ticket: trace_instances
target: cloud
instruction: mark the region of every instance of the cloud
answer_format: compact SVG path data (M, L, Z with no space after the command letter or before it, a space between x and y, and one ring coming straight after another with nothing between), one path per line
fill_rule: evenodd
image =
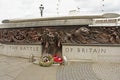
M81 12L84 11L88 10L88 13L90 10L90 12L94 11L93 12L97 11L95 12L101 12L103 10L106 12L115 12L113 11L118 12L120 11L120 10L119 6L120 8L119 2L120 4L120 0L103 0L105 1L101 0L74 0L81 9ZM104 5L104 6L103 7L103 5Z
M80 13L82 14L86 14L101 13L103 9L105 13L106 12L115 12L119 13L120 12L120 8L118 7L120 7L119 2L120 4L120 0L103 0L105 1L101 0L59 0L61 2L58 2L58 0L4 0L0 0L0 21L7 18L9 19L16 18L25 18L40 17L40 13L39 8L40 4L43 4L45 9L44 10L44 15L45 17L50 16L58 16L57 13L57 4L59 7L58 9L59 15L68 15L69 11L72 10L76 9L78 6L80 9ZM104 5L104 6L101 5L105 4Z
M32 15L30 16L34 15L33 16L37 14L35 13L39 14L40 13L36 11L39 11L39 7L38 9L39 3L37 3L37 0L36 1L34 0L0 0L0 18L1 20L4 19L20 18L22 18L28 15Z

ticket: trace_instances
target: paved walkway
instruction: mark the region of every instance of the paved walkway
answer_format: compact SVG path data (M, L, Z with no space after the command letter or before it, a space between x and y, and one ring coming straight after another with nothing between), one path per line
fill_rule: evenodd
M57 66L43 67L42 67L38 65L32 65L30 66L18 76L15 80L56 80L56 74L58 66L57 68Z
M29 63L27 59L20 58L10 57L0 55L0 80L13 80L23 71L24 71L25 68L31 64L32 63Z
M120 64L110 63L95 63L91 66L93 66L93 70L96 74L96 75L102 79L103 80L120 80Z
M42 66L32 64L28 62L28 59L19 58L11 57L4 56L0 55L0 80L120 80L120 64L110 63L95 63L87 62L89 63L82 62L72 63L68 65L64 66L59 66L53 65L50 67L40 67Z
M91 62L87 63L73 63L67 66L60 67L60 69L58 69L57 74L57 80L101 80L94 72L92 68L92 64L94 63L89 63Z

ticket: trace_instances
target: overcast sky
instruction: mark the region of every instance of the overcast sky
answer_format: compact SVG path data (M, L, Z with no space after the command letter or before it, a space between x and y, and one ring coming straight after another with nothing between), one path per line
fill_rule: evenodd
M29 18L36 18L40 17L40 13L39 8L40 4L43 4L44 6L44 17L51 16L56 16L68 15L68 14L70 10L74 10L78 8L80 8L80 13L78 14L97 14L102 12L103 9L105 14L105 12L113 12L120 13L120 0L0 0L0 21L1 21L5 19L12 19ZM57 4L59 4L59 10L58 8L59 15L57 13ZM104 7L103 5L104 3Z

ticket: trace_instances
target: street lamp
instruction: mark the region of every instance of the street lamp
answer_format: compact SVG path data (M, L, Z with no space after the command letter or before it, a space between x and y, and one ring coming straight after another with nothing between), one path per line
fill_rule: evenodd
M42 3L39 8L40 10L41 18L43 15L44 5L43 7Z

